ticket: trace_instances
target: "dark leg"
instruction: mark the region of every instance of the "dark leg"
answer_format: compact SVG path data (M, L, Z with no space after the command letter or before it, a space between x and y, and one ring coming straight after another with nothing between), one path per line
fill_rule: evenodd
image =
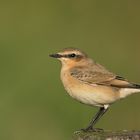
M81 130L87 131L92 130L94 130L93 126L97 123L97 122L105 113L108 109L108 106L107 108L103 107L101 107L99 111L97 113L92 119L92 120L87 128Z

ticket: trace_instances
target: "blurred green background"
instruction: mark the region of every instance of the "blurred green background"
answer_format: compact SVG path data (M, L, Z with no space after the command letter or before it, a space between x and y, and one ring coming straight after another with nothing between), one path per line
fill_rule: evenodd
M41 1L33 0L1 0L0 3L0 86L0 140L64 140L71 139L74 131L87 126L91 118L97 109L79 103L70 98L64 89L59 77L60 69L60 62L48 57L48 55L67 47L74 47L79 48L88 53L93 58L105 66L112 71L134 82L140 82L140 7L140 1L136 0L119 0L115 1L109 0L105 1L91 0L58 0L39 0ZM120 130L125 129L132 130L136 130L140 129L140 108L140 94L135 94L122 101L118 102L112 106L109 111L96 126L102 128L110 130Z

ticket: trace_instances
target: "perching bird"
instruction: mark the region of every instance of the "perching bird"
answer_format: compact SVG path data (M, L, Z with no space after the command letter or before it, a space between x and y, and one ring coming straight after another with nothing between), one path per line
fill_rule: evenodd
M126 79L115 74L109 71L101 65L97 63L86 55L86 54L78 49L71 48L67 48L62 51L55 54L51 54L50 56L56 58L60 60L62 64L61 73L61 79L66 90L72 98L76 99L77 100L82 103L92 106L96 106L100 108L96 115L95 115L87 128L83 129L84 131L95 130L94 126L95 124L103 115L108 109L112 103L134 93L140 92L140 85L130 82Z

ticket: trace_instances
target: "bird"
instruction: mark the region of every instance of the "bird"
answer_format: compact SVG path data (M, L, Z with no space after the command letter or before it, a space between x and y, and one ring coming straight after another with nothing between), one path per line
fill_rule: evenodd
M75 48L66 48L57 53L51 54L48 56L55 58L56 58L60 61L62 65L61 68L60 77L65 89L72 98L80 102L81 103L91 106L99 107L99 111L93 117L88 126L82 130L86 132L89 131L98 131L95 127L95 125L100 118L106 113L109 108L113 103L130 95L136 93L140 92L140 84L138 84L131 82L124 78L113 73L108 70L102 65L98 63L94 60L90 58L87 54L79 49Z

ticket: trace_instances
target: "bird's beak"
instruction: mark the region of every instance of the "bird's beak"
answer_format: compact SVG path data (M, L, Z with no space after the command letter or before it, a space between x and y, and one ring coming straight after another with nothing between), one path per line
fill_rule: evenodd
M63 56L59 54L51 54L48 56L55 58L61 58Z

